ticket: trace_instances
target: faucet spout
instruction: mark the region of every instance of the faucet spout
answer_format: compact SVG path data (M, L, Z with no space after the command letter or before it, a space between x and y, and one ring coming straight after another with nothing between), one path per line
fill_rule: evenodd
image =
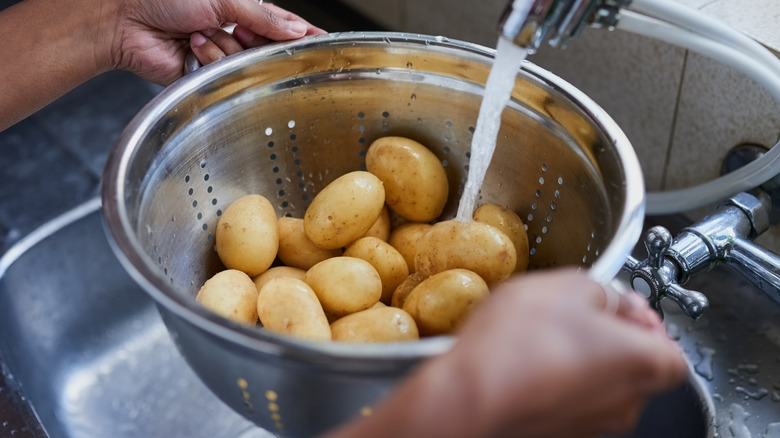
M499 32L501 36L510 40L532 53L539 48L543 40L549 36L549 44L555 47L565 48L568 40L580 34L583 28L587 25L598 27L614 28L617 22L619 10L629 4L631 0L512 0L504 12L499 23Z

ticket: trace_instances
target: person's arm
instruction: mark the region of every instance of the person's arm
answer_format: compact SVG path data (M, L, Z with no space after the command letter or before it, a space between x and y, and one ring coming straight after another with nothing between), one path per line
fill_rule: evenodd
M443 437L460 438L516 437L531 438L564 438L585 437L628 432L636 423L646 401L654 394L678 385L687 373L687 366L679 348L665 334L660 319L637 294L620 296L616 315L605 311L606 294L600 285L570 269L524 275L499 286L460 331L458 342L451 351L424 364L385 401L376 407L372 416L356 420L328 434L327 438Z
M25 0L0 12L0 92L0 131L26 117L80 84L106 71L117 69L128 70L147 80L166 86L180 77L190 38L195 32L219 27L223 23L239 23L243 38L257 42L294 39L323 32L297 16L272 5L260 5L254 0L63 0L56 2L41 0ZM200 57L214 50L213 42L209 41L194 50Z

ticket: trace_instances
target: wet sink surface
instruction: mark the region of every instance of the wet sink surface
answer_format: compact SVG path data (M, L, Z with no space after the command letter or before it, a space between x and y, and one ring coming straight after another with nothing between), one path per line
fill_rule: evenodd
M0 352L12 378L34 410L47 434L52 437L266 437L272 435L252 425L224 405L199 381L176 350L151 300L137 287L114 258L104 236L96 199L51 223L0 258ZM746 299L742 292L749 287L735 283L733 274L719 272L714 275L711 285L695 285L710 295L714 306L699 322L690 321L669 307L667 318L669 328L685 349L695 370L688 384L651 402L634 437L777 437L780 418L780 379L774 371L780 364L780 307L751 289ZM722 287L737 284L739 291Z
M53 437L237 437L250 438L271 436L234 413L213 395L190 370L175 348L152 302L130 279L113 256L104 237L96 201L71 212L75 222L60 218L66 225L57 231L42 229L7 253L0 265L0 296L0 324L2 355L14 381L33 408L47 434ZM0 437L9 431L0 429Z

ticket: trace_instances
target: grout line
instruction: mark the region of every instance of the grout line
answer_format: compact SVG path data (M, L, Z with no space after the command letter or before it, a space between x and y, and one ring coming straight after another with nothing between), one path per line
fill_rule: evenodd
M683 61L674 109L673 112L673 116L665 157L661 182L661 190L666 190L667 178L674 144L674 140L682 95L683 88L687 66L688 57L690 52L686 49L684 56Z

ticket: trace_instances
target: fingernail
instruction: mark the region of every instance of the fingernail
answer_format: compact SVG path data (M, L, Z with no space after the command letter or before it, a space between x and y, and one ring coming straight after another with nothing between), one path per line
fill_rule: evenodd
M208 37L212 37L217 31L217 29L215 28L209 28L202 31L203 34Z
M206 42L206 38L200 33L196 32L192 34L191 39L191 45L195 47L198 47L202 45Z
M292 32L298 34L304 35L307 31L307 26L303 23L299 21L288 21L288 29Z

